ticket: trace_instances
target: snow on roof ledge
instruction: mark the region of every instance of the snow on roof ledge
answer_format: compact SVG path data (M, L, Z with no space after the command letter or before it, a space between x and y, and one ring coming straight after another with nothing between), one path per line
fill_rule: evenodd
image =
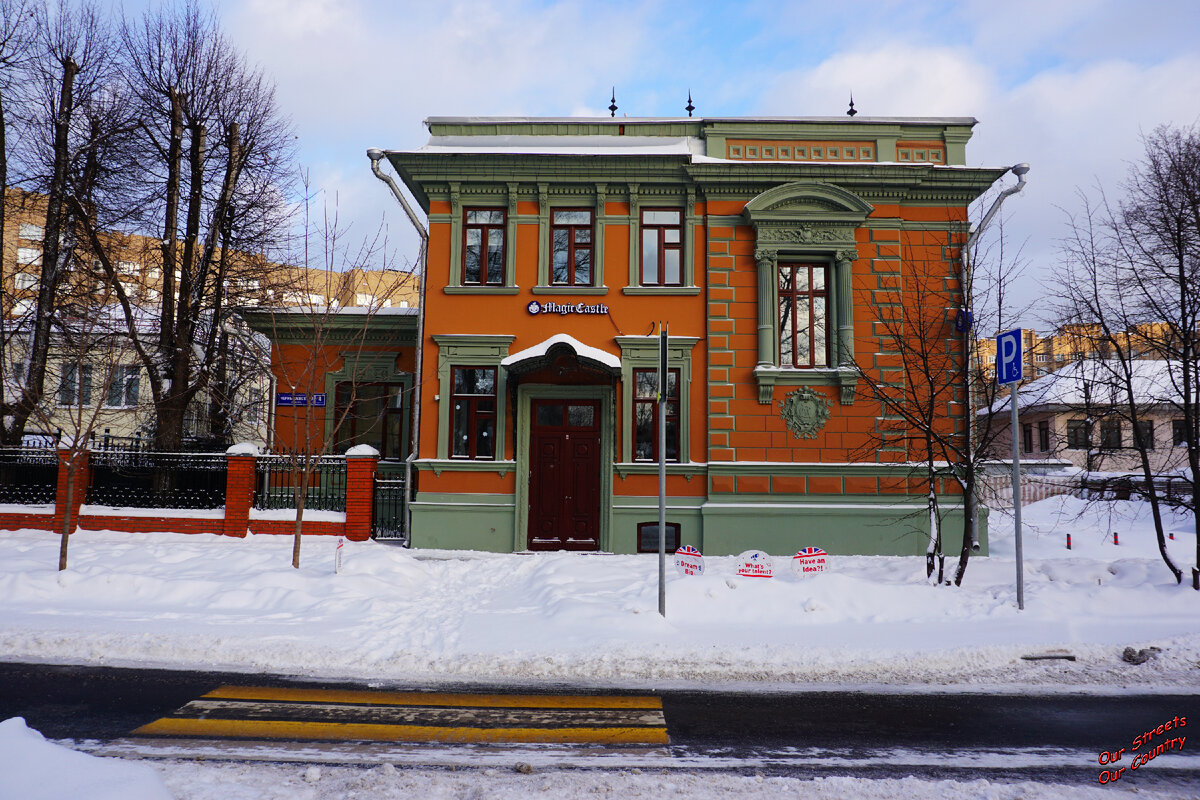
M621 366L621 361L619 357L605 351L584 344L568 334L558 333L538 344L508 356L500 362L502 367L509 367L527 360L544 357L548 354L549 350L556 345L563 344L571 348L578 357L589 359L613 370L618 370Z

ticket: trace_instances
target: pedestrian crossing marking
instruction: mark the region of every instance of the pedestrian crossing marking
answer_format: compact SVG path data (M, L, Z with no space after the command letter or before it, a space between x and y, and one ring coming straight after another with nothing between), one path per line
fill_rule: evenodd
M334 689L222 686L188 703L170 715L136 729L134 735L258 739L405 742L634 745L667 745L669 740L660 698L643 696L533 695L403 692L380 692Z

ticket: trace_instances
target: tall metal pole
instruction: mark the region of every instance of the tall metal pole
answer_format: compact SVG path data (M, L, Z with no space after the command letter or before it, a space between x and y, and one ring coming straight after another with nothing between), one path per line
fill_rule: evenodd
M665 586L666 494L666 410L668 394L667 387L669 376L667 364L668 332L668 324L664 322L660 326L658 370L658 467L659 484L658 547L659 552L658 567L659 588L658 596L660 616L666 616Z
M1019 610L1024 610L1023 575L1023 561L1020 482L1018 408L1017 402L1018 390L1018 382L1010 383L1010 392L1013 461L1012 478L1014 511L1015 543L1017 597Z

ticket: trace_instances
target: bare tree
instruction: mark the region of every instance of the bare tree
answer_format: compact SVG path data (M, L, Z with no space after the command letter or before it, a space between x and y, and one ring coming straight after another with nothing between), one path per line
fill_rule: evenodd
M412 272L389 269L391 256L381 230L372 237L355 240L338 223L337 212L326 207L319 223L309 224L309 203L304 204L305 232L293 262L301 265L287 294L298 302L287 308L261 310L252 315L252 323L275 342L274 372L280 387L303 387L306 402L291 407L291 440L275 442L275 451L287 461L294 514L292 566L299 569L304 513L323 458L335 451L344 451L367 433L378 434L378 429L349 432L351 421L383 427L388 404L383 402L375 419L359 420L354 413L363 397L364 364L374 359L368 340L371 328L395 301L411 296L416 278ZM324 377L340 365L348 368L351 380L339 386L335 397L327 398L333 410L307 402L311 387L323 386ZM378 264L373 273L386 275L390 280L376 282L365 298L360 290L363 271ZM305 344L284 349L278 342L299 334ZM337 297L348 298L354 307L340 306ZM416 387L407 388L410 405Z
M3 426L0 436L7 444L19 442L27 420L43 398L46 361L56 316L68 300L63 293L89 294L93 289L76 259L80 225L88 203L94 202L125 172L105 162L127 124L123 117L127 106L119 96L119 84L115 78L112 39L103 17L92 4L74 5L62 0L53 11L43 6L33 6L33 35L24 67L26 132L19 155L25 180L46 197L37 300L33 309L28 365L18 397L8 398L0 410Z
M125 205L114 205L110 223L134 222L141 227L160 230L162 291L157 334L151 338L137 328L137 307L117 281L116 297L125 315L129 337L147 373L156 416L155 446L162 451L180 448L189 405L220 376L223 322L238 299L239 276L255 275L245 281L265 279L261 257L285 232L292 140L291 128L275 104L273 87L260 71L249 66L221 32L213 15L190 1L179 8L148 12L138 24L126 24L120 31L126 68L138 115L136 183ZM115 278L115 265L100 223L86 225L89 241L107 278Z
M1109 378L1123 396L1122 411L1137 432L1145 399L1135 396L1131 365L1133 350L1154 355L1169 366L1162 374L1168 385L1165 400L1181 418L1186 467L1181 473L1192 509L1196 508L1198 475L1200 471L1200 132L1195 128L1163 127L1143 138L1144 157L1130 168L1121 199L1113 205L1103 198L1097 207L1085 200L1083 214L1071 219L1066 251L1072 268L1067 275L1075 302L1066 311L1093 330L1092 338L1110 354ZM1144 448L1138 448L1155 522L1160 553L1174 576L1181 581L1181 572L1167 555L1152 468ZM1200 590L1200 522L1196 521L1196 563L1192 570L1193 588Z
M1001 329L1020 315L1009 310L1009 288L1021 273L1020 250L1013 254L1007 247L1001 226L995 239L979 243L960 263L962 267L954 277L944 274L944 261L905 260L906 270L894 289L875 292L873 328L884 341L884 353L872 354L872 362L855 364L860 379L880 403L879 432L863 448L902 451L909 462L920 463L928 499L929 540L926 551L927 576L939 583L945 582L942 527L944 515L937 496L951 486L963 499L962 544L952 583L960 586L978 538L975 500L982 464L990 458L997 437L1004 432L1004 424L991 414L975 414L978 408L992 408L999 400L999 389L981 361L974 331ZM961 253L966 246L964 233L950 224L939 240L948 251Z

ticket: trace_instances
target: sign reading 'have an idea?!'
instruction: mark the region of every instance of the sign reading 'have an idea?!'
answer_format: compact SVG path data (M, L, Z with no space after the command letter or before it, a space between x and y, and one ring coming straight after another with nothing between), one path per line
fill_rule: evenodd
M798 551L792 558L792 570L797 577L806 578L826 571L828 554L823 549L815 547L805 547Z
M769 578L773 577L773 566L771 557L765 552L758 550L748 550L738 556L738 564L737 575L745 577L754 577Z

